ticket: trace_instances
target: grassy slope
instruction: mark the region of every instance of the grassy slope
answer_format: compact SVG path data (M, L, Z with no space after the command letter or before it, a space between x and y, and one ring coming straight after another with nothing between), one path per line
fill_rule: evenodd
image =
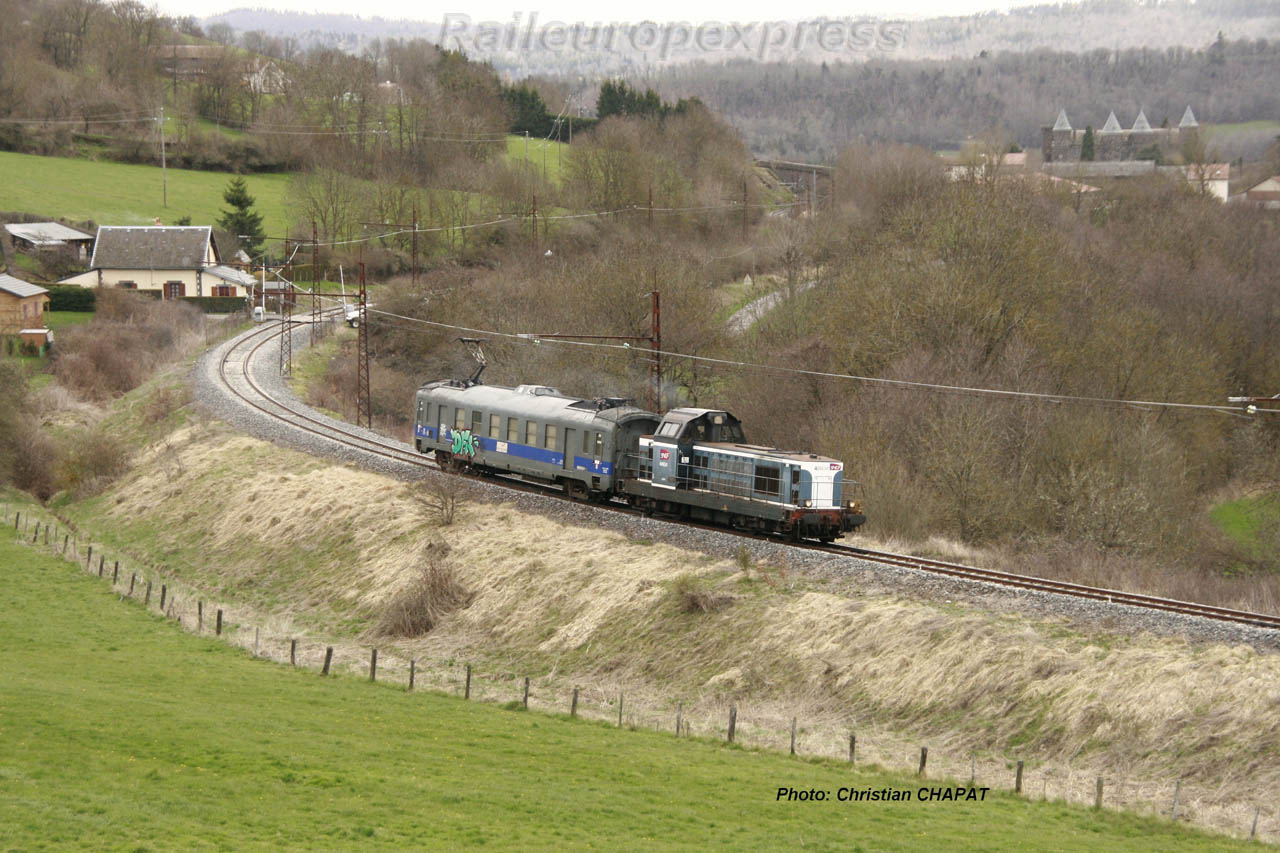
M536 848L703 847L935 850L940 849L1220 850L1235 845L1160 821L991 795L986 803L782 804L773 801L779 784L834 791L842 786L915 788L916 779L733 749L537 714L522 714L439 695L415 695L350 679L320 680L315 674L254 661L212 639L188 636L157 616L117 602L100 581L12 539L0 533L0 646L8 649L0 696L0 776L7 794L0 801L0 839L6 847L172 849L203 847L479 846Z
M1252 551L1260 549L1259 535L1264 527L1280 519L1280 492L1235 500L1219 504L1211 510L1210 517L1219 528L1233 539Z
M558 185L561 181L562 171L564 164L563 157L567 154L568 143L559 142L535 138L529 138L527 149L527 160L539 172L545 172L544 177L552 184ZM524 135L508 135L507 140L507 158L513 164L526 162L526 141Z
M158 216L167 225L188 214L194 224L212 224L226 207L221 195L232 175L226 173L168 169L168 208L162 206L161 171L158 167L0 152L0 210L21 211L48 217L120 225L151 225ZM285 174L246 175L249 193L256 198L256 210L264 216L264 230L271 235L282 234L287 226L284 195L289 176Z

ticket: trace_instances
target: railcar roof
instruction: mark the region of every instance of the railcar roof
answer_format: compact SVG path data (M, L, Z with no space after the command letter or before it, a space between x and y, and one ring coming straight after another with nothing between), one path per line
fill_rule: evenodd
M468 406L496 413L507 412L540 419L561 419L589 423L599 418L617 422L628 420L632 416L647 416L657 421L658 416L641 409L629 406L620 406L598 411L590 400L547 392L554 389L532 393L504 386L480 385L461 387L442 381L424 385L421 390L442 395Z

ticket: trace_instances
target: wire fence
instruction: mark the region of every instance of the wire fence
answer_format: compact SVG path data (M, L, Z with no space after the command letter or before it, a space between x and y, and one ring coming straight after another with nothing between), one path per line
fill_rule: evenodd
M1274 806L1233 800L1222 783L1201 784L1187 777L1164 782L1113 773L1109 775L957 750L940 753L870 727L861 733L819 714L811 722L779 713L778 708L747 708L725 698L654 700L650 691L627 692L624 684L570 685L558 674L528 675L514 665L479 665L452 657L437 659L410 656L355 640L328 641L311 637L271 617L253 617L250 608L205 593L157 566L106 549L68 519L5 504L4 523L18 541L47 550L110 585L121 601L134 602L196 634L213 636L265 660L313 670L326 677L348 677L459 696L464 699L609 723L619 728L664 730L676 737L717 741L800 756L838 759L858 768L915 773L921 788L953 791L1004 790L1035 800L1053 800L1187 821L1251 840L1280 842L1280 814Z

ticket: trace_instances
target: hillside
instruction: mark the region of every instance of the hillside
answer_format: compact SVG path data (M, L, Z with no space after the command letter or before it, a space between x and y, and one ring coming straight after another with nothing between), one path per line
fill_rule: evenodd
M221 195L235 174L177 169L167 169L168 207L163 205L162 175L160 167L0 152L0 209L66 220L116 225L149 225L157 219L170 226L183 216L189 216L193 224L213 224L228 207ZM284 174L249 176L245 178L250 194L256 198L255 210L263 215L263 229L271 236L283 234L291 222L287 221L284 197L289 176Z
M1246 833L1254 798L1275 786L1275 767L1242 758L1274 749L1276 707L1265 690L1239 691L1239 685L1275 683L1280 658L1266 650L1126 632L1120 623L1074 623L943 590L915 601L872 573L846 575L790 560L770 546L755 546L734 558L659 542L649 530L602 529L596 519L546 517L517 502L466 491L455 524L444 526L417 500L415 487L266 445L181 408L168 421L146 427L147 397L176 380L127 396L103 427L140 443L133 470L97 497L58 505L108 553L124 552L175 587L190 622L193 598L221 602L240 624L262 625L276 650L285 636L336 646L342 661L362 660L376 643L388 661L417 658L424 682L457 689L463 661L473 663L497 696L514 691L518 675L532 675L538 701L560 708L574 685L584 687L584 706L608 719L611 697L625 691L628 720L665 729L679 702L696 735L720 731L730 703L739 706L739 739L747 745L785 748L789 718L800 718L800 754L839 757L852 730L863 760L906 771L921 743L930 746L930 772L966 779L972 758L980 785L1007 780L1013 759L1027 760L1027 790L1074 802L1091 803L1095 775L1108 778L1108 802L1143 811L1167 809L1173 780L1181 778L1182 814L1201 825ZM427 564L446 566L471 603L446 614L422 637L375 639L376 627ZM693 592L718 603L706 611L684 604Z

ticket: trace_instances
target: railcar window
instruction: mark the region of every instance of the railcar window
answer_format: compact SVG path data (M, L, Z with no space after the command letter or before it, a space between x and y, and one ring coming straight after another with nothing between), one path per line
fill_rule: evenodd
M501 438L501 417L498 415L490 415L489 432L489 436L496 439Z
M526 421L526 437L525 444L533 447L537 447L537 424L533 421Z
M552 424L547 424L545 428L544 443L544 448L549 449L555 449L557 444L558 432L557 426Z
M478 436L483 434L483 414L477 410L473 410L471 417L471 430L474 435Z
M800 480L800 473L799 469L792 469L791 474L791 483L794 485L799 484Z
M519 437L518 419L510 416L507 420L507 441L510 443L518 443Z
M454 427L459 430L464 429L466 425L465 414L465 409L458 407L455 411Z
M781 481L779 465L763 465L757 464L755 469L754 486L756 492L775 496L780 494Z
M584 456L590 454L590 442L591 430L583 430L583 441L582 452Z
M594 458L597 460L601 459L603 455L603 440L602 433L596 431L595 436L595 445Z

